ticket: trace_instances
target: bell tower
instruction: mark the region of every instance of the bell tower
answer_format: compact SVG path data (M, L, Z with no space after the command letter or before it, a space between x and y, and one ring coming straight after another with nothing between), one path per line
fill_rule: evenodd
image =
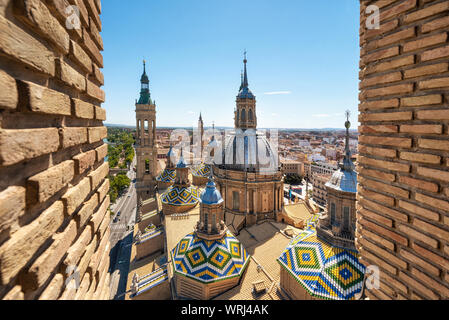
M143 73L140 80L141 84L140 98L136 103L136 156L137 162L136 171L136 186L138 201L143 201L154 195L154 190L156 183L155 178L157 174L157 160L156 133L156 104L151 99L149 87L149 79L146 73L145 64L143 60Z
M244 130L249 129L257 129L256 103L256 98L250 90L248 86L247 64L246 53L245 51L244 56L244 70L243 75L241 78L241 84L239 92L237 96L236 102L235 119L235 128Z

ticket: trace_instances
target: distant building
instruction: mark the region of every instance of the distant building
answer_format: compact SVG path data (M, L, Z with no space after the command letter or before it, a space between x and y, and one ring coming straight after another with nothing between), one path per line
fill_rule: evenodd
M317 204L321 206L325 206L326 204L327 192L325 185L329 180L331 176L330 174L319 174L317 173L312 176L313 194L313 199Z
M296 174L300 176L304 176L304 163L299 161L287 160L282 160L281 163L283 170L284 174Z

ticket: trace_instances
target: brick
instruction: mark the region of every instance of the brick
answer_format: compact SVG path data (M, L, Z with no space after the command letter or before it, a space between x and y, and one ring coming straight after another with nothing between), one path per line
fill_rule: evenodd
M97 158L97 161L100 161L106 157L108 150L108 145L106 144L104 144L99 147L95 149Z
M363 244L363 246L367 248L372 252L375 254L380 256L385 259L390 263L394 265L395 266L405 269L407 267L407 263L393 254L389 252L388 251L376 246L376 245L362 238L361 240Z
M449 87L449 77L445 77L447 78L440 78L429 80L427 80L419 82L419 88L422 89L431 89L436 88Z
M430 182L405 176L400 176L399 178L399 182L405 184L414 188L418 188L419 189L437 193L438 191L438 185L432 182Z
M76 174L81 174L94 165L96 158L96 154L95 150L90 150L90 151L83 153L76 155L78 156L72 157L75 162L75 166Z
M73 98L74 115L79 118L89 119L93 119L94 117L94 105L90 103L85 102L81 100Z
M109 179L105 179L105 180L102 185L98 188L97 192L99 196L99 201L103 201L104 198L107 194L109 190L110 184L110 183Z
M412 78L427 75L438 74L445 71L449 71L448 70L449 63L440 63L438 64L434 64L416 68L407 70L404 71L404 79Z
M75 242L70 247L67 251L67 255L64 260L61 266L61 272L67 276L71 274L69 266L77 266L80 259L86 247L91 241L93 236L91 231L91 227L88 225L83 231Z
M420 96L415 97L403 98L401 100L401 106L404 107L411 107L427 105L440 104L442 103L442 95L438 94L437 94L432 95Z
M91 282L88 291L85 296L85 300L93 300L93 295L95 291L97 283L96 277L93 277L91 280Z
M422 19L426 18L444 11L449 10L449 3L445 1L444 2L433 5L419 10L412 13L406 15L404 19L404 23L408 23L416 21Z
M390 250L394 251L394 247L395 247L394 243L388 240L387 240L383 237L376 234L366 229L363 229L363 231L364 237L369 239L372 241L376 242Z
M56 300L59 296L62 290L64 283L64 278L61 273L57 273L53 278L49 284L42 293L39 298L39 300Z
M381 171L363 168L360 168L359 173L359 174L363 176L367 176L376 178L381 179L385 181L388 181L393 182L395 179L395 175L387 173Z
M74 300L84 300L85 295L86 295L90 285L90 276L89 274L85 274L81 281L80 286L77 291L75 295Z
M447 270L449 269L449 262L446 258L436 254L414 243L413 242L412 247L413 249L424 258L438 265Z
M92 231L95 233L98 229L106 214L110 204L110 200L109 196L106 196L106 197L100 206L97 210L93 215L90 221L90 223L92 227Z
M83 178L78 184L70 188L61 198L64 203L66 209L66 213L71 216L76 210L84 201L91 191L90 180L88 177Z
M18 130L14 129L0 129L0 155L0 166L6 166L15 164L24 160L28 160L34 158L57 151L59 148L59 136L57 128L45 128L41 129L22 129Z
M399 55L399 48L400 47L396 46L394 47L377 51L373 53L365 55L362 59L363 63L367 63L384 59Z
M421 282L425 283L428 288L432 288L436 290L439 294L443 295L443 297L448 298L449 296L449 288L440 283L441 282L436 281L424 273L415 268L412 268L412 275L416 277L415 278L420 280Z
M62 225L64 218L64 209L61 201L57 201L51 206L40 214L41 215L28 225L22 227L13 234L10 239L5 242L0 248L0 284L3 285L8 283L28 262L36 252L54 233Z
M105 235L108 229L109 231L110 218L110 214L106 214L97 232L99 235L100 236L105 236Z
M415 199L420 202L425 203L431 206L439 209L444 210L449 212L449 203L447 200L443 200L427 196L427 195L416 193L415 195Z
M380 213L388 216L394 220L397 221L403 222L407 222L409 217L405 214L393 209L390 207L386 207L377 203L370 201L367 199L363 198L360 202L363 206L372 210L376 211Z
M93 75L96 81L101 85L105 84L104 83L104 76L99 67L93 63Z
M63 148L66 148L71 147L77 145L83 144L87 142L87 131L85 127L64 127L60 129L62 137L62 144Z
M399 131L402 133L423 134L442 134L443 132L443 127L442 125L432 124L427 124L423 125L401 125Z
M381 21L383 21L390 18L395 17L415 7L416 7L416 0L407 0L386 10L381 10L380 13L380 17Z
M99 30L101 30L101 19L99 18L99 14L97 10L97 8L93 0L86 0L87 8L88 12L89 10L90 24L92 24L92 20L94 22Z
M411 139L409 138L386 137L372 136L361 136L359 139L359 143L366 144L374 144L404 148L410 148L411 146Z
M447 34L443 33L419 39L414 41L408 42L404 44L403 48L404 52L413 51L427 47L442 43L445 43L447 39Z
M96 106L95 107L95 118L96 120L100 120L102 121L106 120L106 110L103 108Z
M449 26L449 18L448 16L433 20L429 22L422 24L421 29L422 33L426 33L443 28Z
M57 71L57 77L68 85L80 91L85 91L86 89L86 81L85 77L61 59L57 59L56 61Z
M73 60L76 61L78 65L82 67L86 72L91 73L93 69L92 68L92 63L90 58L81 47L79 44L72 40L70 42L70 55Z
M368 210L361 208L358 212L362 217L363 218L358 218L359 223L360 223L364 226L369 228L377 233L382 233L377 231L378 227L378 226L366 220L365 218L368 218L381 224L388 227L392 227L394 222L390 219L384 217L369 210Z
M45 87L29 82L24 81L20 81L20 93L26 100L26 107L29 111L47 114L66 115L71 115L71 109L70 98L66 95L57 91L49 89Z
M103 68L103 58L100 51L99 50L96 45L92 40L86 29L83 29L83 43L85 47L87 50L87 52L99 67Z
M368 113L360 114L359 116L359 120L360 122L371 121L401 121L412 120L413 114L412 112L382 112L380 113Z
M366 157L360 156L359 159L359 163L383 169L391 170L395 171L408 173L410 170L410 165L389 161L380 160L368 158Z
M439 214L435 212L422 208L412 203L407 202L402 200L399 200L398 204L400 208L404 209L410 212L430 220L438 221L439 219Z
M376 43L377 47L381 47L395 43L397 43L401 41L415 36L415 28L413 27L411 28L405 29L383 37L376 41Z
M20 217L24 215L25 211L25 202L26 188L19 186L9 186L8 188L0 192L0 233L9 228L13 222L17 221Z
M358 150L360 154L364 153L365 154L369 154L383 157L394 158L396 157L396 150L394 149L390 149L380 148L370 147L363 145L359 145Z
M16 17L33 27L37 28L41 34L51 41L59 51L66 55L69 51L69 36L65 29L50 12L43 2L39 0L23 0L23 1L14 1L14 9Z
M365 39L369 39L377 36L381 34L384 34L395 29L398 25L398 21L397 19L384 23L380 24L379 29L366 29Z
M89 176L91 180L91 186L94 191L103 180L107 175L109 171L109 166L107 162L105 162L93 172L89 174Z
M381 96L395 95L409 93L413 92L413 84L401 84L399 85L395 85L379 88L362 90L361 93L361 97L365 98L369 98Z
M84 26L88 26L89 24L88 15L89 17L89 15L83 0L69 0L70 4L77 6L80 12L80 17L79 15L80 20Z
M437 59L447 57L449 56L449 46L445 46L439 48L428 50L421 54L421 61L428 61Z
M88 141L89 143L93 143L101 140L107 137L107 128L103 126L101 127L89 127L88 130Z
M74 162L71 160L67 160L31 177L27 181L27 203L33 203L37 202L41 203L47 200L67 185L74 177Z
M369 110L374 110L391 108L395 108L399 107L399 99L390 99L388 100L383 100L369 101L365 101L361 103L359 109L360 111Z
M409 160L409 161L426 163L433 164L439 164L441 161L441 157L436 155L419 153L415 152L401 152L400 154L400 158L404 160Z
M77 222L78 228L81 229L89 220L93 214L95 209L98 205L98 194L96 193L90 197L90 199L85 202L84 202L83 206L75 216L75 218Z
M384 272L381 272L380 275L380 279L384 281L399 291L405 294L407 294L407 286L402 283L395 278L393 278L388 275Z
M399 255L412 263L421 267L431 274L436 275L440 274L439 273L439 269L434 266L416 255L415 252L410 252L406 250L400 248Z
M76 294L77 282L76 278L72 278L68 284L66 286L63 292L58 300L74 300Z
M394 206L394 198L383 195L376 192L365 189L361 184L357 187L361 190L358 190L359 194L365 198L366 198L379 202L383 203L390 207Z
M425 232L432 235L432 236L440 238L441 240L445 240L449 239L449 231L444 230L438 227L426 222L419 219L414 219L413 224L413 226L420 229Z
M384 260L380 258L368 251L363 246L363 244L367 242L368 241L361 239L363 249L361 259L366 260L369 262L364 265L376 265L392 274L396 274L397 270L398 269L394 266L393 266ZM386 272L381 272L382 275Z
M20 285L16 285L1 299L6 301L11 300L24 300L24 293L22 292L22 288Z
M439 110L425 110L417 111L416 113L417 119L422 120L449 120L449 110L443 109Z
M89 23L90 28L89 30L92 37L91 38L95 43L100 50L103 50L104 48L102 39L98 29L96 25L92 21L91 17L90 19L90 25Z
M370 77L371 78L366 78L360 83L360 87L363 88L377 85L382 84L394 82L402 80L402 76L400 72L394 72L385 75Z
M79 271L80 276L83 277L87 271L90 260L97 246L98 239L97 235L94 235L93 239L90 244L86 247L85 251L81 259L80 260L78 269ZM86 290L87 292L87 287Z
M102 257L106 251L107 246L109 242L109 232L105 232L107 233L101 238L101 241L97 249L93 255L89 263L89 270L90 268L92 274L95 274L99 266Z
M4 16L0 16L0 52L10 57L23 63L34 70L49 75L54 76L55 74L54 54L43 44L28 33L24 31L8 20Z
M426 287L421 284L414 279L402 272L400 272L399 275L399 279L401 279L424 295L427 299L431 299L434 300L438 299L438 296Z
M387 184L376 181L362 177L359 178L359 183L363 184L366 187L377 190L381 190L382 192L389 193L396 196L406 198L410 197L409 196L409 191L404 189Z
M105 100L105 92L92 82L88 80L86 82L87 86L86 89L89 96L101 102L104 102Z
M2 70L0 70L0 86L2 89L0 92L0 109L6 109L15 110L17 106L18 102L18 91L15 79Z
M365 124L359 127L359 131L362 133L394 133L398 132L398 126L394 125L367 125Z
M444 182L449 182L449 172L435 169L422 167L418 167L417 170L417 174L425 177L434 179L439 180L446 181Z
M422 242L434 248L438 248L438 241L432 238L425 235L420 231L418 231L406 225L399 224L397 228L398 228L398 230L417 240Z
M365 74L369 74L377 72L381 72L385 71L392 70L402 67L414 64L415 62L415 57L414 55L410 55L408 56L407 56L391 60L391 61L384 62L371 65L368 66L365 71Z
M445 140L425 139L419 139L418 141L418 145L421 149L422 148L437 150L449 151L449 141Z
M37 258L28 270L23 277L23 282L27 290L36 290L44 284L59 264L77 235L77 231L76 222L72 220L64 231L53 236L53 242L49 248L41 255Z

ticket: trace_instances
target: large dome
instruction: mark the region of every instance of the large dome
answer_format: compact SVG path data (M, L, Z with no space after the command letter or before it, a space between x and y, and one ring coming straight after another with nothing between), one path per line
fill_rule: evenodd
M341 168L333 174L329 181L328 181L325 186L340 191L356 193L357 191L357 173L352 170L345 170Z
M225 137L225 145L223 149L222 160L223 167L227 169L254 172L262 172L266 174L275 174L278 170L278 156L275 152L273 147L264 134L258 133L255 130L249 129L242 134L238 134L235 130Z
M228 231L222 239L209 241L200 238L193 232L184 237L171 252L174 272L203 283L209 283L236 277L242 275L249 261L250 256L246 251L238 239Z

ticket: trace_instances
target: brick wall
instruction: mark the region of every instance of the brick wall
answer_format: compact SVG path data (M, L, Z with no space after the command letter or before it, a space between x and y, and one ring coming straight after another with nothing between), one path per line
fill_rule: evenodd
M449 51L448 35L449 27L449 0L381 0L376 1L361 1L360 43L361 47L360 73L359 158L358 170L359 174L357 223L357 237L356 242L364 264L380 266L380 288L366 291L370 299L449 299L449 143L448 135L449 115L449 73L448 69ZM368 16L365 12L366 6L376 4L380 9L380 30L368 30L365 23Z
M103 66L100 10L100 0L0 0L0 231L0 299L109 299L109 198L107 194L110 185L107 179L108 165L103 161L108 149L101 140L107 136L104 125L105 111L100 105L104 101L103 76L100 70ZM72 20L75 30L66 27L68 5L77 5L80 12L80 26L76 29L76 20ZM77 277L74 268L79 275L79 286L66 286L65 283L76 284Z

